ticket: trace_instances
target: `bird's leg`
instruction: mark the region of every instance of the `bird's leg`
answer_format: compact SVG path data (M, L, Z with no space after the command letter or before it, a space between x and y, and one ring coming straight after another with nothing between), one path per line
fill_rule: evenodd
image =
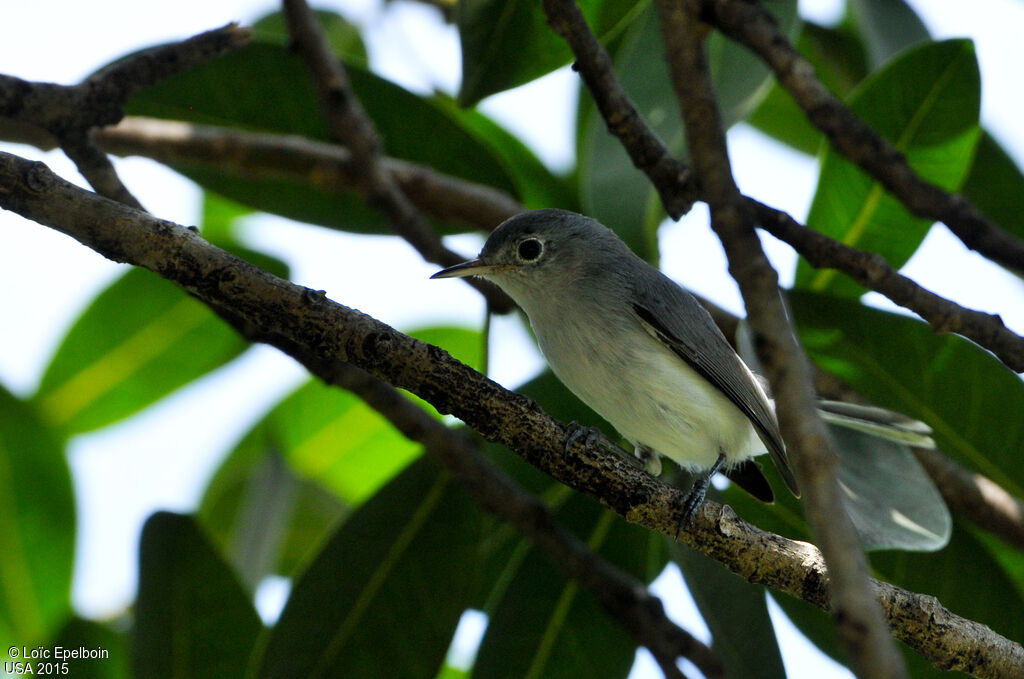
M637 459L641 461L645 470L653 476L660 476L662 469L661 456L653 449L643 444L637 443L634 448L634 454Z
M684 496L681 519L678 525L675 538L678 539L678 535L682 530L689 523L697 509L701 506L704 500L712 478L722 467L726 459L725 453L720 450L718 457L710 469L696 479L688 493Z
M581 425L574 420L569 424L570 432L566 440L565 447L566 453L576 443L582 439L585 445L595 445L601 441L602 435L600 431L597 427Z

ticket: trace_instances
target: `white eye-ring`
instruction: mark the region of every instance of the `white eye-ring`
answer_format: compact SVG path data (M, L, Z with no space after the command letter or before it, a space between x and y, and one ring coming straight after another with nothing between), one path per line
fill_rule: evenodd
M534 261L539 258L543 250L543 244L538 238L526 238L519 243L517 247L517 254L520 260L527 262Z

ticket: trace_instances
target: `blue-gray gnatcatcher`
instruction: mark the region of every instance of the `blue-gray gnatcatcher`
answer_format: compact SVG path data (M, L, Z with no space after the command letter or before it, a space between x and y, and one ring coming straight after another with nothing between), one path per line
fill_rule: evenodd
M670 458L686 469L703 472L688 495L683 510L683 524L702 503L711 478L718 471L746 470L744 476L756 474L760 481L739 484L769 502L772 493L755 465L746 463L754 456L768 451L790 490L799 494L769 398L758 379L736 353L706 311L691 294L635 254L611 230L592 219L564 210L547 209L523 213L504 222L489 236L478 258L440 271L433 278L483 276L500 286L527 313L544 357L562 382L633 444L637 455L657 470L659 454Z

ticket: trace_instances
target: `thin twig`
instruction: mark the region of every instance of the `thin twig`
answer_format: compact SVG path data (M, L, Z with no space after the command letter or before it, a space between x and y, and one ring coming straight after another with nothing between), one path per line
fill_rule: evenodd
M999 316L963 307L924 288L897 271L882 256L853 248L800 224L786 213L749 198L748 204L755 209L760 226L790 245L814 267L840 270L858 283L887 297L895 303L916 313L929 324L936 333L955 333L971 340L995 354L1006 366L1017 372L1024 372L1024 338L1008 329Z
M307 62L313 75L331 135L350 150L353 160L364 172L370 187L370 203L378 208L388 218L396 232L416 248L426 260L444 266L450 266L466 259L446 248L439 237L404 194L380 162L381 141L372 122L363 109L340 60L334 55L317 19L304 0L283 0L284 12L295 47ZM510 298L492 284L477 277L464 279L487 298L490 309L498 313L509 311L515 307Z
M949 193L923 179L911 168L903 155L859 118L824 86L815 76L813 66L796 49L778 27L773 16L761 4L735 0L702 0L703 18L730 37L753 50L775 73L780 83L806 114L809 121L825 134L835 148L879 182L916 216L942 222L969 248L1018 273L1024 273L1024 242L1007 233L984 217L961 195Z
M777 275L764 253L754 229L754 218L731 173L723 123L718 108L703 43L709 28L699 20L699 3L686 0L659 0L658 7L670 75L681 109L692 161L710 209L712 226L722 242L729 261L729 271L740 286L759 357L774 391L781 432L792 454L799 483L805 495L804 512L829 567L831 578L830 601L838 638L859 677L907 677L904 663L891 637L877 599L872 596L867 559L860 548L856 530L846 514L835 471L838 462L825 426L816 413L816 401L808 361L797 343L779 292Z
M647 174L658 192L666 212L675 220L688 213L698 196L698 190L688 166L666 152L664 144L643 120L614 74L611 57L588 27L583 13L573 0L544 0L543 5L549 25L567 41L576 59L574 66L587 86L610 132L621 140L635 166Z
M0 152L0 206L68 235L107 257L152 269L216 309L230 309L252 335L302 360L312 359L330 365L344 360L397 387L413 392L444 413L451 413L488 439L506 445L529 463L568 486L593 497L628 520L670 536L677 531L682 492L598 447L577 443L565 450L571 428L550 418L532 400L506 390L439 349L410 338L380 322L259 269L206 242L192 230L127 207L77 187L54 175L45 165ZM744 577L827 609L829 578L816 547L767 533L738 519L729 509L708 501L680 538ZM874 595L881 598L894 635L916 649L938 668L963 670L987 679L1008 679L1024 675L1024 648L978 623L953 615L933 598L873 580Z
M117 125L97 130L94 136L106 151L120 156L139 155L173 166L206 167L223 174L256 181L278 179L317 188L325 192L352 191L369 196L370 187L365 175L345 147L294 135L277 135L173 121L128 116ZM441 173L429 167L382 155L379 162L408 198L421 210L437 219L463 222L487 231L526 208L504 191Z

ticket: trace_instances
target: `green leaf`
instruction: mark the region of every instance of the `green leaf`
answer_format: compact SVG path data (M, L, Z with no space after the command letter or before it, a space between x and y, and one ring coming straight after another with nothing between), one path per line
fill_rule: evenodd
M930 36L927 29L915 12L904 0L853 0L848 5L848 9L854 22L864 39L870 61L873 68L885 63L898 53L910 47L930 41Z
M1024 468L1020 465L1018 451L1024 449L1024 420L1017 415L1024 411L1024 382L984 350L956 335L936 336L925 323L827 296L795 291L789 297L803 343L810 357L823 369L835 375L876 404L918 418L932 427L938 448L962 464L991 478L1017 497L1024 496Z
M200 232L205 240L218 245L235 243L234 227L240 219L255 212L250 207L224 197L210 191L204 191L203 196Z
M571 53L564 41L548 26L541 4L530 0L464 0L456 5L456 17L462 49L462 83L458 97L461 105L470 106L489 95L521 85L570 62ZM583 0L580 7L593 31L604 43L626 26L645 3L635 0Z
M105 651L107 656L93 659L79 659L69 661L69 675L79 679L127 679L131 676L129 670L129 644L124 634L104 624L75 617L68 621L51 643L51 647L59 646L65 649L84 649Z
M379 677L382 671L397 677L435 677L442 664L456 626L472 591L482 523L478 511L457 485L427 457L408 468L345 521L295 583L286 607L267 641L256 675L260 677L305 677L318 676Z
M59 628L70 613L70 592L75 534L75 508L70 473L60 438L44 424L31 406L0 387L0 556L0 642L5 650L12 646L30 646L45 641Z
M1020 168L992 136L986 132L981 136L970 172L963 184L961 191L980 211L993 220L1002 228L1020 238L1024 238L1024 212L1020 208L1020 197L1024 195L1024 176Z
M923 46L902 55L882 71L869 77L850 98L850 108L906 156L909 163L924 179L950 191L957 189L967 174L980 131L978 121L980 98L980 80L973 44L966 40L952 40ZM825 150L819 182L807 222L809 227L853 247L881 254L895 267L901 267L916 250L932 223L914 217L876 181L831 148ZM796 286L840 296L859 296L865 290L832 270L814 270L802 259L797 268Z
M488 610L489 621L473 667L473 676L482 679L490 677L625 677L633 663L637 645L623 628L609 618L594 596L574 580L568 580L560 569L535 549L530 549L508 563L510 572L498 604ZM570 513L582 510L594 520L587 536L589 545L596 550L606 550L610 543L629 536L628 532L613 531L619 522L611 512L594 511L579 506L587 503L582 496L574 496L559 512L559 519L566 521Z
M243 588L201 532L192 517L158 511L149 518L143 528L139 560L139 589L135 610L133 675L140 678L175 676L222 678L241 676L261 629L261 623Z
M234 331L205 306L173 284L146 270L133 268L98 296L70 330L48 367L34 400L41 413L55 425L71 432L90 431L129 416L182 386L224 364L244 351L247 345Z
M578 121L577 155L579 159L580 198L584 212L612 228L640 256L649 261L657 260L656 229L666 215L647 177L635 168L618 139L608 132L606 123L598 114L588 95L583 93ZM652 5L648 6L616 44L613 53L616 73L637 110L671 152L684 156L686 145L677 102L673 92L663 54L664 49L657 17ZM715 33L708 40L708 57L719 102L726 125L742 120L765 92L769 76L769 70L747 50ZM796 2L786 0L769 6L785 30L795 24Z
M716 561L684 545L678 543L673 546L674 559L681 569L687 586L712 634L712 648L724 664L727 676L751 679L784 679L786 674L766 603L764 587L747 582L729 571Z
M161 82L131 98L126 108L131 114L303 136L330 142L311 76L302 60L283 46L254 41L251 45ZM446 105L428 97L420 97L354 64L345 64L353 89L383 140L386 154L432 167L441 172L515 193L515 184L496 152L464 128ZM361 233L393 233L382 217L355 195L318 187L312 182L297 182L271 177L256 180L230 174L222 166L177 165L178 170L213 191L254 208L311 223Z

